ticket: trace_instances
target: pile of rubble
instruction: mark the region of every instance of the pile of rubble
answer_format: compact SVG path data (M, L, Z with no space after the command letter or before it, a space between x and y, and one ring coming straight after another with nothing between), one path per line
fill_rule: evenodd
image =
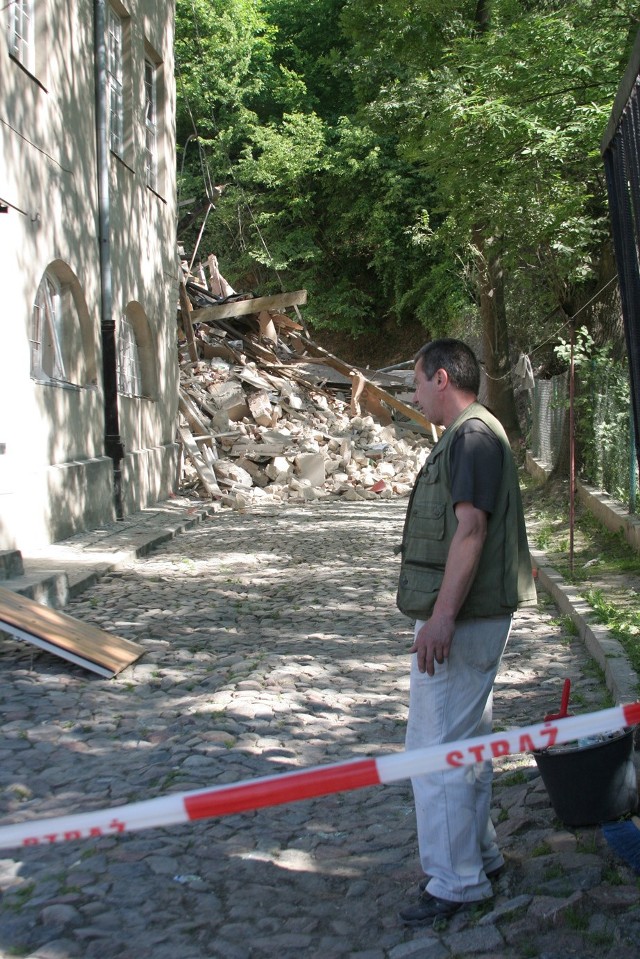
M180 369L179 438L182 445L182 486L234 509L290 501L311 501L331 496L354 500L406 495L438 431L410 404L412 368L374 373L348 365L310 340L298 307L306 301L305 290L265 297L236 294L218 273L216 257L209 257L209 280L201 269L197 278L187 272L181 285L178 330ZM285 312L293 308L296 320Z

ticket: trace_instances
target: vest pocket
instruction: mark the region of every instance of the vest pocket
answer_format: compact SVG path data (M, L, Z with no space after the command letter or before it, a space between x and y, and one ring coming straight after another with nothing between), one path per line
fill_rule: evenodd
M409 535L404 548L403 557L406 562L424 565L428 564L437 566L446 562L445 538L445 531L446 509L444 504L419 502L413 504L409 521L410 525Z
M405 563L402 567L399 579L397 598L397 606L403 613L411 618L418 619L428 618L434 606L442 581L444 571L431 569L417 565L412 565Z
M413 505L410 517L411 533L417 537L438 540L444 538L446 508L444 503L424 502L416 501Z

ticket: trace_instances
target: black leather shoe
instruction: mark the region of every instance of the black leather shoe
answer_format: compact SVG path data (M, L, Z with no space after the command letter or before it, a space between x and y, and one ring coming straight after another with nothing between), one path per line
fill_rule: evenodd
M432 896L424 892L418 903L406 907L399 912L400 919L407 925L417 925L439 919L446 919L453 916L465 903L447 900Z
M490 881L496 881L505 869L505 863L486 873L487 878ZM420 893L425 892L427 886L430 881L431 877L426 876L419 882L418 886Z

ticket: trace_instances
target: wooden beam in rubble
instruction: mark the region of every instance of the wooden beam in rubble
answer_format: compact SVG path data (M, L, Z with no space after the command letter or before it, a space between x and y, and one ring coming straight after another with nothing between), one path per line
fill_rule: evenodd
M434 441L438 439L441 431L419 411L398 399L391 394L364 378L364 382L361 394L365 392L388 405L423 427L431 431ZM305 337L301 336L298 338L304 343L308 353L316 358L321 359L327 365L352 378L357 371L351 366Z
M263 311L280 311L292 306L301 305L307 303L307 290L300 290L291 292L260 297L255 297L242 300L233 300L226 303L217 304L199 309L194 309L190 316L193 323L214 322L222 319L259 313Z
M186 288L184 277L181 275L179 287L179 298L183 328L187 341L190 358L193 362L197 362L199 358L192 322L192 314L193 310Z

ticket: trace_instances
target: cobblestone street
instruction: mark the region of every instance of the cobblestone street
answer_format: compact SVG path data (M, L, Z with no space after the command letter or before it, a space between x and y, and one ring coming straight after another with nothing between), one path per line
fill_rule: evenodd
M139 560L109 574L66 606L65 612L141 644L145 655L110 681L4 636L0 637L2 744L0 748L1 815L4 822L81 812L300 768L402 750L407 710L411 624L394 608L398 561L392 549L399 542L406 501L335 502L243 513L222 511ZM405 781L182 826L0 853L0 955L50 959L298 959L301 955L326 959L442 959L463 956L556 959L635 959L640 949L640 912L636 876L609 850L598 828L567 829L557 821L531 755L520 755L497 762L494 817L507 863L490 906L460 913L441 928L406 929L397 917L399 907L416 894L420 876L410 784ZM564 677L571 677L574 713L609 706L607 689L580 641L571 635L544 592L537 608L518 614L495 690L495 728L534 724L559 708Z

